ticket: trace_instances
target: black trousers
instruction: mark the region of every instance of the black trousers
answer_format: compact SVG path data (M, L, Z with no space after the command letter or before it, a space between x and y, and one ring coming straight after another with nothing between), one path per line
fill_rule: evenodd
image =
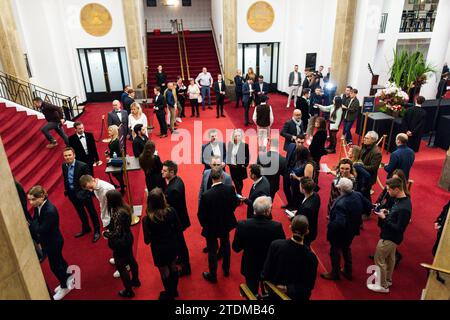
M178 260L184 269L185 268L190 268L190 263L189 252L188 250L183 232L180 232L177 237L179 254L178 256Z
M100 232L100 224L97 211L96 210L92 198L90 194L84 199L79 199L75 191L69 190L68 193L69 200L71 201L77 212L82 223L82 232L91 230L88 218L86 212L87 211L92 222L93 228L95 232Z
M286 197L287 203L288 206L291 207L293 206L293 198L291 188L291 179L289 175L290 174L286 174L284 175L283 176L283 191Z
M245 125L249 124L249 110L251 102L251 100L247 100L249 101L243 103L244 108L245 124Z
M344 272L351 274L352 272L352 256L350 244L346 245L340 244L331 244L330 251L330 255L332 267L332 274L339 277L341 267L340 262L341 253L344 260Z
M217 272L218 260L217 256L218 254L219 244L218 239L220 242L220 247L222 251L222 255L223 259L222 264L222 268L225 272L229 272L230 266L230 261L231 251L230 246L229 233L219 238L211 237L207 237L208 259L209 271L212 276L215 277L217 276Z
M240 107L239 106L239 102L241 101L242 103L243 96L242 91L240 92L235 92L236 98L236 108Z
M224 110L223 112L224 104L224 96L219 94L220 95L216 96L216 106L217 104L216 113L217 117L221 115L224 115Z
M249 276L245 276L246 283L249 288L252 292L253 294L257 295L259 292L260 277L259 276L255 274L256 275Z
M167 124L165 118L165 112L156 112L156 116L160 127L160 134L163 135L167 135Z
M330 136L330 140L329 144L328 149L335 150L336 150L337 141L337 137L338 130L331 130L330 128L329 132Z
M121 279L125 289L129 291L132 290L132 280L134 281L139 280L139 270L138 265L133 255L132 246L130 248L127 252L113 252L113 256L115 261L115 265L120 274ZM132 279L131 281L129 273L126 268L127 265L129 265L132 276Z
M68 265L63 256L62 252L64 241L59 242L61 243L54 244L50 247L43 247L44 251L47 255L50 268L53 273L57 278L60 284L61 288L67 288L67 279L71 276L67 273Z
M192 110L192 116L198 116L200 115L199 110L199 106L198 99L190 99L190 102Z

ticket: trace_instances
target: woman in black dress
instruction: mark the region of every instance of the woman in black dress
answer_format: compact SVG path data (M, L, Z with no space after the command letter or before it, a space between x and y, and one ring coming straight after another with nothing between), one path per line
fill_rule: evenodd
M146 183L147 189L149 193L155 188L160 188L165 190L166 186L166 182L162 177L161 173L163 165L159 156L155 154L156 149L155 145L153 141L148 141L145 145L142 153L139 158L139 162L142 170L144 171L146 179Z
M235 129L233 132L231 141L229 142L227 150L227 163L230 169L230 173L237 193L241 195L243 190L244 180L248 178L247 168L249 164L250 159L249 146L244 141L244 137L243 133L241 129Z
M185 104L187 89L188 88L184 85L183 80L180 76L178 76L177 81L176 89L177 97L179 105L179 114L180 118L185 118Z
M160 188L155 188L148 194L148 203L147 214L143 219L142 223L143 227L144 241L147 245L150 244L153 258L155 266L158 267L165 290L160 293L159 300L172 300L178 296L177 288L179 275L176 263L178 254L177 235L181 232L181 225L176 212L172 207L169 207L163 192Z
M108 245L113 251L114 262L119 273L125 289L120 291L119 295L125 298L131 298L135 296L133 289L133 287L140 287L141 284L139 280L138 271L138 265L133 254L133 245L134 239L130 228L132 219L132 210L123 200L121 193L116 190L111 190L106 193L108 211L110 212L111 220L107 231L104 231L103 236L108 239ZM131 280L128 270L126 270L129 265L132 276Z
M291 170L290 174L291 182L291 191L293 198L293 204L295 208L298 208L304 199L304 195L300 191L300 181L302 177L308 177L314 180L314 163L312 160L310 152L306 147L301 146L296 148L296 159L295 166Z
M314 135L311 143L309 149L311 153L311 157L315 163L315 183L318 184L318 179L320 168L320 163L322 156L326 155L328 154L325 148L327 137L326 121L323 117L318 117L315 121L315 127L316 131Z
M122 158L122 152L120 143L119 138L119 130L117 126L113 125L108 128L108 133L109 137L111 140L108 146L109 150L106 152L107 156L107 160L108 162L112 159L118 158ZM125 184L123 178L123 172L121 171L119 172L115 172L111 174L116 178L116 180L119 182L121 191L123 194L125 191Z

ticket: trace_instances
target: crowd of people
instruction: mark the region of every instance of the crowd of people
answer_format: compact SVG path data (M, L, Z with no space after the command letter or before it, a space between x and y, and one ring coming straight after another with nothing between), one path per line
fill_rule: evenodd
M208 133L209 141L202 146L201 161L204 167L198 198L197 216L206 245L203 251L208 255L208 269L201 274L206 281L217 284L218 261L222 259L222 270L225 277L230 275L231 250L242 253L241 272L253 294L261 294L260 281L269 280L293 300L308 300L315 285L319 261L310 246L324 232L330 245L331 270L320 275L324 279L333 281L344 277L352 281L352 243L363 230L364 221L376 214L380 231L380 240L374 250L373 261L379 268L379 284L368 284L368 290L387 294L393 282L393 271L401 256L396 247L401 244L412 215L409 176L415 157L414 149L422 134L417 128L424 117L420 106L425 99L418 96L416 106L407 111L403 126L404 130L396 138L397 150L391 154L389 163L384 166L378 145L379 137L375 131L367 131L361 147L354 145L351 130L360 107L357 89L348 86L343 94L332 99L324 97L321 85L329 80L330 74L322 76L323 66L317 71L308 73L304 82L296 65L289 77L288 109L294 96L295 108L291 117L281 129L285 155L280 155L278 138L271 138L270 131L277 111L268 102L269 85L250 68L244 79L239 69L235 78L236 108L243 102L245 126L250 124L249 111L255 105L253 119L258 129L258 158L252 162L243 129L235 128L228 144L218 139L218 131L212 128ZM126 154L127 140L132 140L133 153L145 175L147 203L142 225L145 244L150 245L155 266L159 271L164 288L158 299L171 300L179 296L178 279L191 274L190 254L184 233L191 225L192 212L188 212L185 183L179 175L178 163L170 159L161 159L157 152L155 142L148 135L149 122L139 103L135 101L135 91L127 86L120 100L112 102L113 109L108 115L108 134L110 139L106 160L108 166L123 167L122 156ZM57 143L48 131L54 128L67 144L63 152L62 176L64 180L64 193L77 212L82 227L76 238L93 232L93 243L105 237L112 252L110 262L117 270L113 276L122 280L124 288L118 295L127 298L134 297L136 288L140 287L139 267L133 254L133 235L130 228L133 211L122 198L127 187L121 170L112 174L118 183L104 181L94 176L94 167L101 164L93 135L85 130L83 123L75 122L75 134L67 138L61 125L64 121L60 109L37 98L35 104L44 114L48 123L42 130L53 149ZM185 114L188 99L192 110L191 117L199 117L202 103L202 112L211 107L211 88L216 92L216 118L224 117L224 99L227 93L225 82L220 74L215 82L206 68L186 87L180 76L176 82L169 82L160 65L156 74L157 85L154 89L153 111L158 119L161 138L167 137L167 129L174 135ZM60 231L58 210L50 201L44 188L36 186L27 192L19 192L32 236L41 257L48 257L51 269L60 282L52 298L59 301L74 288L74 278L67 273L68 264L62 254L64 240ZM348 154L326 173L333 176L328 203L327 230L318 230L319 212L327 196L320 192L319 177L322 156L336 152L338 131L343 127L343 137L350 148ZM283 207L291 220L291 237L287 239L281 223L273 220L272 209L275 196L280 190L281 177L286 202ZM383 193L374 201L371 196L381 167L388 174ZM247 206L247 220L237 221L234 212L240 205ZM436 230L441 229L446 212L445 208L436 222ZM252 182L249 194L243 195L244 182L249 178ZM25 196L34 209L34 216L28 215ZM100 219L93 200L99 201ZM235 230L234 239L230 239L231 230ZM341 255L345 263L341 270Z

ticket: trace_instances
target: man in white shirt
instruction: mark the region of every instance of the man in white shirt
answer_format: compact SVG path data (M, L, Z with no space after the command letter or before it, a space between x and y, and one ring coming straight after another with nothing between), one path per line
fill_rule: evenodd
M210 165L212 156L217 156L221 158L223 164L225 164L226 158L226 148L223 142L217 140L218 132L216 129L210 129L209 134L210 142L202 146L202 150L201 161L205 166L205 170L211 169Z
M107 192L115 189L113 185L105 181L93 177L89 175L85 175L80 178L80 184L82 188L89 191L94 193L100 204L101 218L104 229L109 225L110 221L110 215L108 211L106 194Z
M297 100L298 96L298 92L300 88L301 84L301 74L298 70L298 65L295 65L294 70L294 71L290 73L289 78L289 86L288 91L289 95L287 104L287 108L289 108L291 103L292 97L293 95L294 97L294 105L296 105Z
M203 112L205 109L205 105L206 95L208 98L208 109L212 109L211 104L211 88L213 87L213 83L214 81L210 73L208 72L206 67L204 67L202 72L198 75L195 81L200 88L201 88L202 102L202 108Z

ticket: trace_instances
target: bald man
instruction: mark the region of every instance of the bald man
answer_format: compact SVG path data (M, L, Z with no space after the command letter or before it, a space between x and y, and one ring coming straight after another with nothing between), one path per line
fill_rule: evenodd
M295 143L295 138L300 135L304 133L302 123L302 113L299 109L295 109L293 113L293 117L285 123L282 130L280 134L285 138L284 151L288 152L287 151L290 143Z
M389 164L384 167L384 169L388 174L388 178L392 178L391 177L393 173L396 169L401 169L404 173L407 179L409 179L410 170L414 162L415 158L415 154L413 150L408 147L408 137L405 133L401 133L397 135L396 140L397 150L391 154Z

